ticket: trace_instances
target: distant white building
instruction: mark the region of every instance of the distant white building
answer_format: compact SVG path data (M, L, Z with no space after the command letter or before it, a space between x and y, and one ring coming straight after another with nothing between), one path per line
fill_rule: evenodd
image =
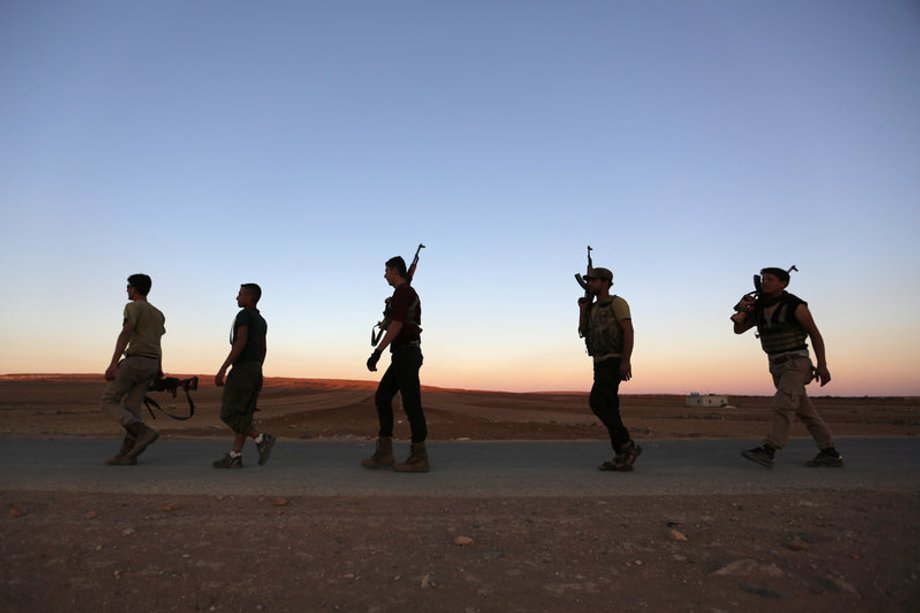
M728 400L726 395L707 394L703 395L698 392L692 392L685 397L685 406L702 407L721 407L728 406Z

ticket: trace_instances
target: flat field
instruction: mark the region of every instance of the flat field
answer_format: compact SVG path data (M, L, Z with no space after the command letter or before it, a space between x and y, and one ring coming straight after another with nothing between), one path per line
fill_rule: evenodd
M195 494L115 494L92 491L0 490L0 611L20 611L570 611L916 611L920 606L920 493L915 486L887 490L862 481L843 488L788 489L775 482L777 474L737 460L754 493L631 495L629 482L643 479L642 458L630 474L597 473L612 484L606 496L425 496L425 479L437 478L436 458L429 475L405 475L419 483L418 495L302 496ZM424 388L423 395L432 440L605 440L605 434L587 407L586 394L516 394ZM0 446L5 439L111 437L114 451L119 431L96 407L104 384L98 375L0 376ZM264 429L287 439L372 439L376 430L372 382L267 379L257 418ZM680 396L622 396L624 420L637 439L760 439L769 425L769 397L730 397L731 408L689 408ZM920 401L916 398L817 398L813 400L838 437L913 437L920 434ZM218 417L220 391L203 376L194 419L183 423L161 416L152 424L166 437L230 437ZM168 411L186 412L185 398L161 393L154 396ZM111 467L145 480L144 463L134 467ZM397 426L399 439L409 435L404 419ZM798 423L793 436L808 436Z

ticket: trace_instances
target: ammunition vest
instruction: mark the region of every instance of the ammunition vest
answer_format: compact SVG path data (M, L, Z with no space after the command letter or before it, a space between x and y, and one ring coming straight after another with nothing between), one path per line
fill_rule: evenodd
M768 320L765 314L763 306L759 305L756 310L756 325L763 350L769 355L793 351L806 350L808 334L795 317L794 313L798 306L808 304L796 296L784 291L777 305Z
M587 328L584 332L584 336L588 354L592 356L599 356L622 353L622 331L614 311L613 305L615 300L623 300L614 295L608 301L592 303L588 308L587 321Z

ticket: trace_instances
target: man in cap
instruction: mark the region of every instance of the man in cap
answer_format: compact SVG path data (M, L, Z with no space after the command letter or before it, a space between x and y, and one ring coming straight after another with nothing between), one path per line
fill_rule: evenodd
M836 449L831 432L808 398L805 387L812 379L818 379L822 387L832 380L826 362L824 342L805 301L786 291L790 279L789 272L780 268L770 267L761 270L761 289L759 298L747 295L742 298L732 319L735 333L741 334L756 326L763 350L768 354L769 367L776 390L772 404L773 416L771 430L762 446L742 452L742 456L767 468L772 467L776 451L787 445L791 423L790 414L794 413L804 422L819 449L818 455L806 465L812 467L839 467L843 465L843 458ZM811 339L818 365L813 366L809 356L807 339Z
M609 294L614 280L610 269L596 267L585 277L590 293L596 300L581 297L578 302L580 311L579 334L584 337L589 355L593 357L594 367L594 380L589 399L591 410L607 428L615 458L600 464L599 469L605 471L630 471L643 449L632 440L620 414L619 387L621 381L628 381L632 375L630 362L634 344L634 332L628 303L621 297Z

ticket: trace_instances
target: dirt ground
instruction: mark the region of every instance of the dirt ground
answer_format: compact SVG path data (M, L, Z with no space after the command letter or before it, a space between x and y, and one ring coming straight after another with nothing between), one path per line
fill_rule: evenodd
M794 491L771 495L440 498L311 497L115 495L86 492L0 491L0 611L460 611L613 611L670 610L703 611L916 611L920 604L920 491L845 490ZM516 394L424 389L432 439L604 439L582 394ZM4 437L118 436L96 406L103 385L99 377L63 376L0 377L0 446ZM290 438L370 438L374 432L373 383L269 379L258 414L265 429ZM733 408L687 408L678 396L623 396L623 417L638 439L726 437L756 439L764 434L769 418L769 398L730 397ZM920 401L916 398L821 398L814 401L837 435L917 436L920 429ZM228 436L217 416L220 391L202 381L195 418L184 423L161 417L154 422L165 436ZM186 411L183 397L155 396L169 410Z

